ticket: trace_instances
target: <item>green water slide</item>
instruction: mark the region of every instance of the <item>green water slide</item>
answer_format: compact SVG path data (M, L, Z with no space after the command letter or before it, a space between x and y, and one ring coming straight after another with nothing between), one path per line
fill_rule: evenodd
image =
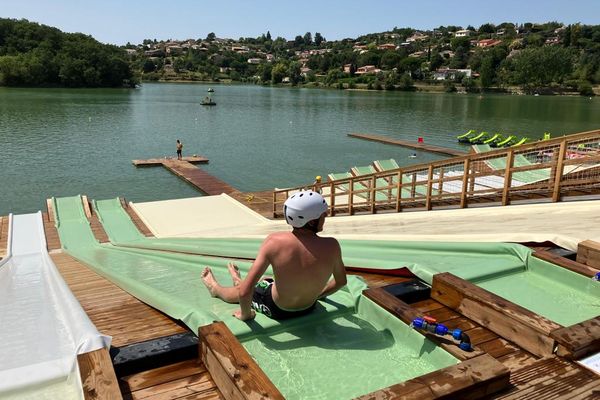
M143 249L123 249L112 245L100 244L95 240L83 211L80 196L55 199L56 223L64 249L105 277L144 302L185 323L195 333L200 326L219 320L224 321L287 399L317 398L334 399L352 398L458 363L456 359L402 322L360 294L366 285L359 278L350 276L346 287L318 303L315 311L305 316L283 321L275 321L261 315L246 324L230 316L238 306L225 303L212 297L200 281L199 274L204 265L210 265L219 281L228 283L225 260L197 256L159 252ZM102 221L109 226L119 222L115 215L102 215ZM103 212L110 205L96 202L97 210ZM119 237L141 237L130 230ZM239 262L241 271L248 271L249 263ZM335 385L332 385L332 371L335 371ZM365 377L365 367L370 375Z
M583 276L531 256L531 251L522 245L503 243L446 243L340 240L346 265L371 268L390 269L405 267L430 284L435 273L450 272L464 279L471 281L488 290L563 325L567 326L597 316L600 312L600 285ZM186 239L174 238L166 239L146 238L137 232L138 239L128 243L114 243L120 246L135 246L139 248L214 255L224 257L252 258L257 254L261 239L234 239L204 238ZM120 232L137 230L123 209L118 199L97 202L98 212L111 241ZM103 216L111 213L118 217L108 219Z
M528 184L543 181L549 179L551 170L550 168L541 168L525 171L521 171L512 173L512 178L523 183ZM485 160L486 164L491 168L495 170L502 171L506 170L506 156ZM515 167L522 167L536 165L530 161L522 154L514 154L513 165ZM490 146L486 144L481 144L479 145L473 145L477 153L484 153L492 150Z

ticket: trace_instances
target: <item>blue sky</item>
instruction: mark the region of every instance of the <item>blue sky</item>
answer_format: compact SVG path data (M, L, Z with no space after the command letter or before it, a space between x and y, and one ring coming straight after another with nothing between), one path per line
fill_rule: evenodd
M239 0L176 0L166 1L144 0L0 0L0 18L22 18L56 27L67 32L84 32L103 42L116 44L139 43L144 39L173 39L204 38L208 32L215 32L218 37L255 37L269 30L273 37L280 36L290 39L299 34L319 32L327 39L337 39L408 26L420 29L430 29L441 25L478 26L486 22L498 23L505 22L540 22L555 21L570 23L600 24L600 0L514 0L484 1L460 0L455 2L434 0L426 2L422 1L314 0L295 1Z

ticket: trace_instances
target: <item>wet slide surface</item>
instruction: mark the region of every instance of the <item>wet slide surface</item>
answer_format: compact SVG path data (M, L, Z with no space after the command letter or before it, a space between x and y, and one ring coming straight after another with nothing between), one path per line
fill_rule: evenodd
M287 398L351 398L457 363L457 360L394 317L360 295L366 286L359 277L349 277L347 287L317 304L316 310L308 315L282 322L275 321L261 315L247 324L230 316L237 307L212 298L200 280L200 272L205 265L211 265L218 281L227 285L230 281L225 260L199 256L158 252L145 249L120 248L109 244L101 245L95 241L84 214L79 197L55 199L56 220L63 247L71 254L139 299L184 322L194 333L201 326L220 320L225 322ZM370 365L373 369L367 377L362 365ZM243 273L251 264L244 262L238 264ZM335 378L336 384L331 385L336 370L346 372ZM104 215L104 221L111 219Z
M345 264L351 266L384 269L406 268L425 281L430 283L434 274L441 272L450 272L564 326L568 326L600 315L600 284L573 272L531 256L531 250L518 244L496 243L403 242L393 241L341 240ZM213 255L227 257L254 258L263 239L199 238L147 238L141 235L117 199L96 202L97 210L107 234L118 245L149 249Z
M69 289L47 253L41 213L18 215L12 218L8 255L0 264L0 339L0 399L23 398L50 399L84 399L77 364L77 355L110 346L110 338L99 334Z

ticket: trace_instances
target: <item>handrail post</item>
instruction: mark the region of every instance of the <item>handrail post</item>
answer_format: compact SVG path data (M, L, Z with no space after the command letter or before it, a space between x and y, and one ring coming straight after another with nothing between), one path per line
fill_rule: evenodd
M444 167L440 167L440 170L438 182L438 194L437 198L441 200L442 196L443 185L444 181Z
M505 169L504 180L505 178L504 185L502 195L502 205L505 206L510 204L510 198L509 194L512 183L512 170L514 158L514 149L511 148L507 153L506 165Z
M335 214L335 186L332 180L330 183L330 216L334 216Z
M554 184L552 196L552 201L557 202L561 200L560 190L562 178L564 163L566 152L566 137L560 145L558 158L555 165L552 169L555 169L554 174L550 175L554 177Z
M274 189L273 194L273 199L272 208L273 218L275 218L277 217L276 212L276 203L277 193Z
M414 201L414 199L416 195L416 173L415 171L412 175L412 180L411 195L411 199L412 197Z
M433 165L430 164L428 168L427 188L426 197L426 210L428 211L432 209L431 199L432 195L433 171Z
M375 214L376 210L375 211L376 191L376 177L374 174L371 179L370 186L371 184L371 213L374 214Z
M396 212L400 212L401 211L401 207L402 187L402 170L399 170L397 174L398 183L397 185L396 206Z
M465 158L463 166L463 170L462 189L460 201L460 208L468 208L468 190L470 170L470 158Z
M353 215L354 213L353 207L354 187L354 179L352 178L349 179L350 188L348 196L348 207L349 215Z

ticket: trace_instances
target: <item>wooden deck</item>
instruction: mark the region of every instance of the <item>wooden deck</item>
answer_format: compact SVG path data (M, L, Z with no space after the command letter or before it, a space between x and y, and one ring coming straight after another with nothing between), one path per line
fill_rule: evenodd
M188 161L186 156L185 160L168 159L133 160L135 166L156 166L161 165L171 172L197 188L208 195L218 195L224 193L229 194L237 191L236 189L223 181L200 169L194 166L192 162Z
M384 136L372 134L354 133L350 133L348 136L355 138L378 142L386 144L393 145L431 152L446 155L451 157L467 155L467 152L423 143L395 139Z
M511 371L510 388L489 398L506 399L600 399L600 381L595 374L573 362L556 356L541 358L534 355L461 314L430 298L410 305L413 313L432 316L449 327L463 329L470 337L477 354L488 353ZM60 245L51 212L43 215L49 250L53 250L51 256L69 286L92 321L100 331L113 337L113 345L119 347L188 331L186 327L155 309L141 302L59 249ZM125 399L223 399L222 395L204 365L195 358L119 378L120 389ZM407 278L367 273L358 273L373 288L406 281ZM0 225L0 242L6 237L6 229ZM101 237L104 233L99 223L94 234ZM142 233L147 229L139 219L136 224ZM127 206L125 209L135 221L137 216ZM447 349L457 348L454 343L445 343ZM7 222L7 217L0 217L0 224ZM96 216L90 215L90 222ZM462 354L451 349L454 354ZM150 235L149 229L145 234Z
M166 157L162 158L144 159L137 160L133 160L132 163L136 166L140 167L147 166L158 166L162 165L166 162L173 161L179 161L175 158ZM201 156L189 156L187 157L182 157L182 161L185 162L195 164L207 164L210 160L206 158Z

